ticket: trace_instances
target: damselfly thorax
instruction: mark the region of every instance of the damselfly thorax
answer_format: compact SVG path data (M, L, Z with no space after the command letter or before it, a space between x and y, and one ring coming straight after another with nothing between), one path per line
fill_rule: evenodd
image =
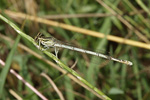
M45 49L49 48L50 47L54 47L54 44L58 43L56 42L57 40L55 38L51 37L44 37L43 38L42 33L39 32L37 36L35 37L35 41L38 42L39 46L42 45L43 45Z

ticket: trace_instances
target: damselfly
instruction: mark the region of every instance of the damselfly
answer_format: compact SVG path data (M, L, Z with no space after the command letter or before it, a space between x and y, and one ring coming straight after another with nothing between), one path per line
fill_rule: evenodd
M39 34L35 37L35 41L39 44L37 46L40 50L42 45L44 49L41 50L49 49L47 48L51 47L55 48L56 57L58 52L57 48L59 47L60 48L64 48L80 52L89 54L100 57L110 60L111 60L125 64L130 65L130 66L134 64L131 62L132 61L118 59L107 55L104 55L104 54L91 51L82 49L80 48L75 47L63 44L58 40L51 36L52 37L42 37L42 33L37 33Z

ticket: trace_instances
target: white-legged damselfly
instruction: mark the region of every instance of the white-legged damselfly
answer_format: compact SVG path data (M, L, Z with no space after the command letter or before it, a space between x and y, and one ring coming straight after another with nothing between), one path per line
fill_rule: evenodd
M132 61L118 59L107 55L104 55L104 54L91 51L75 47L63 44L58 40L51 36L52 37L42 37L42 35L43 34L39 33L38 34L35 38L35 40L38 44L38 46L36 47L40 48L42 44L42 46L46 49L49 49L47 48L51 47L55 48L55 51L56 55L58 54L56 52L58 52L57 49L57 47L62 48L64 48L80 52L89 54L103 58L110 60L111 60L122 63L127 65L131 65L130 66L134 64L131 62Z

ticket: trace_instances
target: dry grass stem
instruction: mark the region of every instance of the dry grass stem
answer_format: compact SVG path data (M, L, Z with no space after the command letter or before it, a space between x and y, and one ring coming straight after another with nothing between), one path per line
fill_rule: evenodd
M77 59L75 62L71 67L72 70L76 65L78 61Z
M60 98L61 100L65 100L62 94L55 84L49 76L44 73L41 73L41 76L45 77L49 82L52 86Z
M111 35L106 35L102 33L98 32L85 29L70 25L64 24L65 23L61 23L54 21L45 19L34 16L32 16L21 13L18 12L18 13L6 10L4 12L8 15L13 18L19 18L23 19L25 18L29 20L35 21L41 23L43 23L49 25L63 28L69 30L77 32L84 34L89 35L100 38L105 38L111 41L118 42L116 43L121 43L134 46L147 49L150 49L150 44L145 43L132 40L126 39L119 37Z
M16 72L14 71L16 70L10 69L10 73L12 74L21 81L29 88L42 99L45 100L49 100L43 95L35 88L25 80L23 80L25 79ZM4 66L5 64L0 58L1 62L3 62Z
M9 89L10 94L11 94L18 100L23 100L16 92L11 89Z
M73 18L81 18L94 17L102 17L115 16L111 14L99 13L90 13L88 14L70 14L56 15L49 15L41 16L42 18L51 19L60 19Z
M126 20L119 14L118 14L112 9L108 6L101 0L97 0L98 4L99 3L107 9L114 15L116 15L119 20L127 26L130 30L134 31L139 38L145 42L149 44L150 42L147 38L147 36L146 38L143 34L142 36L142 33L141 33L137 30Z

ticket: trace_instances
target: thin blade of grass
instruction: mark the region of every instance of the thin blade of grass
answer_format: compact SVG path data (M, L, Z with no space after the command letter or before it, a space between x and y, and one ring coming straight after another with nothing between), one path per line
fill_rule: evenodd
M17 36L17 37L14 45L10 52L6 61L6 65L5 66L1 72L0 77L0 98L2 95L4 86L6 79L7 74L10 68L10 67L12 60L13 57L17 47L17 43L18 44L20 39L20 35Z
M98 67L101 63L100 59L101 60L100 58L99 61L97 65L94 64L97 62L95 62L97 58L95 58L93 57L91 61L92 63L91 62L89 69L88 67L87 75L88 76L86 76L88 81L93 85L96 85L95 81L96 82L98 78L99 68ZM102 32L104 32L109 33L111 29L111 22L110 18L107 18L104 22L103 27L99 30ZM99 42L96 49L99 50L102 48L104 48L107 42L107 40L105 37L103 40L99 41ZM87 92L87 96L90 98L95 98L92 96L94 95L89 92Z
M69 78L65 76L64 79L65 80L64 84L66 89L64 90L66 90L66 94L67 100L75 100L75 97L73 93L73 89L70 78Z
M149 8L146 7L144 3L140 0L136 0L136 2L141 6L139 7L144 8L142 9L148 13L146 14L149 14L150 16L150 13Z
M139 81L140 79L140 75L138 74L139 72L139 67L140 65L137 58L137 54L136 53L135 54L136 50L133 50L134 58L133 63L134 61L133 72L136 76L135 77L136 81L134 85L136 86L136 92L138 100L142 100L142 92L141 81Z
M80 82L84 84L95 93L96 93L96 95L100 98L104 100L112 100L108 97L101 91L100 90L89 83L76 72L61 62L56 56L51 53L47 51L43 51L43 53L44 53L51 58L56 61L57 64L70 73L74 76L79 80L80 80ZM18 35L19 33L20 35L28 40L33 44L37 46L37 44L34 40L33 38L28 35L27 36L24 32L23 33L19 27L18 27L13 23L4 17L0 14L0 19L1 19L7 23L16 31L17 31Z

